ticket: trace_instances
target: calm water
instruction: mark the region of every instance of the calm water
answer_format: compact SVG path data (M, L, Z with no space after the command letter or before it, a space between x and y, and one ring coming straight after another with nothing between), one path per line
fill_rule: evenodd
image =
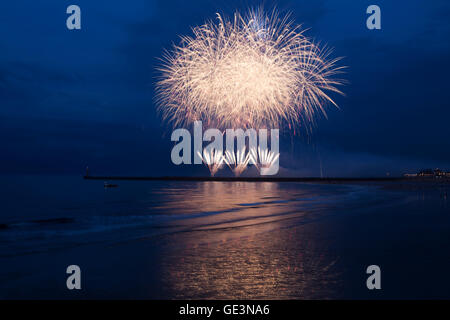
M444 190L446 186L405 186L393 183L386 186L369 184L347 185L293 183L171 182L135 182L119 181L119 188L103 189L103 181L84 181L80 177L22 176L2 176L0 226L0 298L247 298L251 299L318 298L449 298L450 236L450 212ZM83 290L76 292L67 290L65 268L72 263L82 268ZM382 290L375 292L365 289L366 267L372 264L380 265L382 272Z

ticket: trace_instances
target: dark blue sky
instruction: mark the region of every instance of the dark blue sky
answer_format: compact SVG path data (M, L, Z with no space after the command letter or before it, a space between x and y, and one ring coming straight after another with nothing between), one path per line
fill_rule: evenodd
M190 34L190 28L214 17L216 11L230 16L234 10L263 5L269 9L275 6L282 12L291 12L293 20L309 29L307 35L333 47L335 56L345 56L343 63L349 67L344 77L349 83L344 87L345 97L336 97L340 110L329 109L329 119L320 120L313 137L286 139L281 146L283 172L307 175L325 175L383 175L388 171L395 174L424 167L443 167L450 170L450 119L448 77L450 70L450 2L445 0L427 1L372 1L338 0L257 1L206 0L200 1L101 1L84 0L62 1L43 0L34 2L18 0L0 2L0 126L1 142L0 173L82 173L87 164L93 173L132 174L186 174L202 172L203 168L175 167L170 162L171 140L154 109L155 67L163 50L179 40L179 35ZM82 13L82 31L68 31L65 25L66 7L71 4L80 5ZM365 27L366 9L369 4L378 4L382 11L382 31L370 31Z

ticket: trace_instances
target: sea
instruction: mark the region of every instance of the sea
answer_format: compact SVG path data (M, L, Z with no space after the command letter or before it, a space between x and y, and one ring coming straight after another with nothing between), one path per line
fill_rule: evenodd
M447 198L448 183L414 181L314 183L266 182L110 181L118 187L104 188L104 181L86 180L76 175L6 175L1 177L0 198L0 299L446 299L450 298L450 205ZM69 290L67 286L67 268L72 265L80 266L81 274L81 290ZM380 269L380 289L369 289L367 284L370 273L367 268L374 265Z

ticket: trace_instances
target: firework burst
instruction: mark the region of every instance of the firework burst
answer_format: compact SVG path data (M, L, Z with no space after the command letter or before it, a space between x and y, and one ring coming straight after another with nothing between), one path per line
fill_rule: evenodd
M161 77L157 84L157 98L158 108L166 121L175 126L190 124L197 119L217 128L254 128L312 126L316 114L325 114L324 106L328 103L336 105L329 95L330 92L341 93L338 87L343 82L335 77L343 69L337 65L338 59L329 59L329 50L321 48L305 36L303 30L289 21L288 16L280 17L275 11L270 15L266 15L260 11L250 11L246 16L236 12L233 20L228 20L217 13L217 20L193 28L193 36L183 36L180 44L165 54L160 70Z

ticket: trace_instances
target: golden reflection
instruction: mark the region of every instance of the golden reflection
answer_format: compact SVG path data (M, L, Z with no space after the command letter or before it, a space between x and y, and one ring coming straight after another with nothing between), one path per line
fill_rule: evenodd
M174 190L168 196L175 207L191 214L202 212L208 214L173 222L182 229L170 236L170 245L163 256L163 281L174 298L246 299L267 299L328 297L329 284L336 284L337 274L335 268L336 258L331 252L314 241L310 234L305 234L302 224L294 223L299 219L307 216L312 212L306 205L311 198L318 195L304 188L287 188L271 183L234 183L213 182L197 184L190 192L179 193ZM320 234L321 229L313 234Z

